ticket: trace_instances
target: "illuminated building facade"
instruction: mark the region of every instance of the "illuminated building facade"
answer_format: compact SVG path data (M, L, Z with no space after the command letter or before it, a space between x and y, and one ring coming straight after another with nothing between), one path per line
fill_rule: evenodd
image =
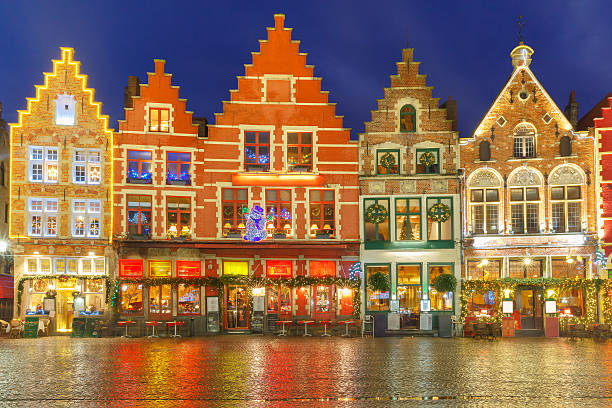
M202 162L206 124L204 119L193 118L192 113L186 110L186 101L179 98L179 87L171 84L172 75L165 72L165 60L155 60L155 71L148 74L148 83L140 85L138 77L130 76L125 91L125 119L120 121L114 144L114 243L118 253L115 277L120 280L159 279L185 279L201 277L202 273L200 252L192 244L201 239L207 216L199 203L204 199L202 185L205 176ZM120 298L118 308L120 319L128 318L140 323L139 330L144 333L144 321L151 320L164 322L178 318L194 318L194 331L199 334L203 333L202 300L203 290L201 286L186 283L173 286L169 283L160 285L146 286L139 282L121 282L119 286Z
M461 141L461 166L464 170L463 207L464 260L461 277L467 281L482 281L494 283L503 278L527 279L534 278L569 278L588 279L598 277L598 268L595 257L597 240L596 219L597 185L594 172L595 148L593 138L574 131L572 124L560 110L537 79L530 68L533 49L522 43L511 51L513 70L510 77L474 132L472 136ZM507 292L502 296L513 299L514 328L524 330L543 330L545 296L556 298L558 309L568 316L583 318L596 312L586 304L593 305L592 293L578 286L558 288L546 295L536 287L527 285ZM466 317L499 315L502 293L494 290L470 291L463 293ZM570 102L567 110L569 118L577 116L577 106Z
M9 188L9 135L6 121L2 117L2 103L0 103L0 208L2 211L2 215L0 219L0 319L7 321L13 316L14 291L14 285L12 267L12 255L8 248Z
M10 126L11 149L9 231L14 256L14 270L15 286L22 282L23 288L16 304L15 315L22 317L32 315L49 317L51 331L65 332L72 330L72 320L76 311L81 316L95 316L108 315L105 294L106 277L112 252L109 242L111 233L112 151L112 131L107 126L107 118L101 115L101 105L94 101L94 91L87 88L87 78L79 72L80 62L73 60L73 49L61 48L61 60L53 61L53 72L44 74L44 85L36 87L36 97L28 99L27 110L19 112L19 122ZM54 299L45 305L43 301L45 297Z
M438 293L432 285L437 276L444 274L454 275L458 280L460 271L460 190L457 172L459 162L458 133L456 129L456 101L451 99L439 106L439 99L432 96L432 87L426 85L426 76L419 73L419 62L413 61L413 49L403 49L401 61L397 63L397 74L391 76L391 86L384 89L384 98L378 100L378 108L372 112L372 120L365 123L365 132L359 136L360 162L360 200L361 262L364 273L364 309L367 314L387 314L387 327L391 330L420 329L421 311L431 312L434 328L438 327L438 317L442 314L453 314L459 308L454 292ZM370 288L372 277L380 273L389 279L390 291L381 291ZM432 307L427 311L427 303Z

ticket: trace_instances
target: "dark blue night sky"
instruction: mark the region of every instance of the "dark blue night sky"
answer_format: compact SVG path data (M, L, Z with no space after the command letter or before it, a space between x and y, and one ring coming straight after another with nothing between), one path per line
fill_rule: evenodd
M244 64L251 62L251 52L259 50L258 40L267 38L265 28L274 24L273 13L285 13L287 27L293 27L293 38L301 41L300 51L308 53L307 63L315 66L315 75L323 78L323 88L330 91L330 102L337 102L337 114L345 117L345 127L352 127L352 137L361 132L389 80L407 40L415 50L415 61L421 61L420 72L428 75L428 85L434 86L434 95L444 101L450 95L459 102L459 129L463 137L469 135L494 99L511 72L509 52L517 43L517 17L522 13L525 22L524 39L535 51L531 68L562 110L567 103L569 92L575 88L581 116L612 90L612 4L611 0L539 1L315 1L311 2L151 1L0 2L0 99L4 104L3 117L10 122L16 121L16 110L26 108L25 98L35 95L34 85L43 83L42 72L51 70L51 59L60 58L59 46L74 46L76 59L82 61L82 72L89 76L89 86L96 89L96 100L103 102L103 112L111 116L111 125L116 128L116 121L123 118L123 91L128 75L136 75L145 81L146 73L154 70L153 58L166 59L166 71L173 74L173 84L181 86L181 97L188 99L188 109L212 121L214 112L221 112L221 101L229 99L229 90L237 87L236 76L244 74Z

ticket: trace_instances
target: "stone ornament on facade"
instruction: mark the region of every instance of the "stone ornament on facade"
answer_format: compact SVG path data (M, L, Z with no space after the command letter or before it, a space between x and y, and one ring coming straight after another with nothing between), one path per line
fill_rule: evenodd
M385 186L384 182L377 181L373 181L368 184L370 194L371 193L384 193L385 187Z
M414 180L404 180L406 181L401 181L400 185L400 189L401 193L405 194L408 193L415 193L416 191L416 181Z
M575 168L571 166L562 166L553 172L550 177L550 181L549 181L551 185L561 185L582 184L584 183L584 179L581 173Z
M513 173L509 180L509 184L515 186L537 186L541 185L539 176L533 171L525 167L520 169Z
M469 183L469 187L499 187L501 183L499 179L494 172L487 170L480 170L472 177Z

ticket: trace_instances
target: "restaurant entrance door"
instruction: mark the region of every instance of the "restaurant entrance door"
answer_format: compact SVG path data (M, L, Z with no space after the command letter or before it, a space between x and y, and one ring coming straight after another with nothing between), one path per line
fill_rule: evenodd
M57 290L56 307L56 331L59 333L72 332L72 321L74 316L73 305L74 299L72 295L72 290Z
M533 288L523 289L516 292L517 309L520 311L521 329L530 329L543 330L543 320L542 315L543 309L541 295L537 290Z
M225 318L225 328L228 330L244 330L248 329L249 320L248 316L249 314L247 290L248 290L246 286L239 286L229 285L226 287L225 304L226 315Z
M315 320L329 320L334 318L333 301L334 285L318 285L313 287L314 296L312 298L314 301L314 305L312 317Z

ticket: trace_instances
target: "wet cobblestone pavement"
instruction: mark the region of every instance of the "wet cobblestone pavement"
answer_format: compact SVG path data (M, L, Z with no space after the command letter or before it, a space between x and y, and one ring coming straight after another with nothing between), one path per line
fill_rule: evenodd
M0 339L0 406L14 407L89 406L164 407L193 406L424 406L612 406L612 343L596 343L591 340L571 342L566 339L518 338L487 341L468 339L410 338L349 339L341 338L285 338L246 336L221 336L193 339L75 339L64 337L10 340Z

